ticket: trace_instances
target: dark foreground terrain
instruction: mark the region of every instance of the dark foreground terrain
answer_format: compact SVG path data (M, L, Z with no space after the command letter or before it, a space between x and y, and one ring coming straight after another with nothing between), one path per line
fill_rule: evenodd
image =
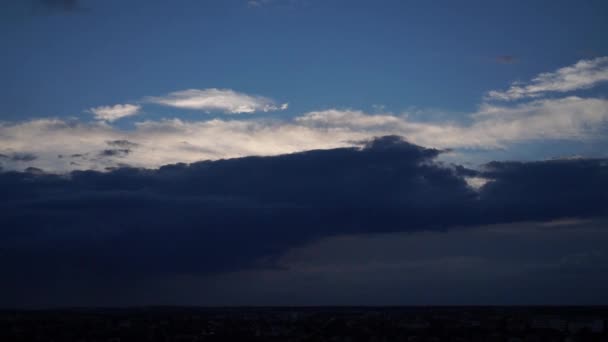
M608 341L608 307L390 307L340 308L193 308L156 307L132 309L77 309L29 311L0 311L0 341L222 341L390 341Z

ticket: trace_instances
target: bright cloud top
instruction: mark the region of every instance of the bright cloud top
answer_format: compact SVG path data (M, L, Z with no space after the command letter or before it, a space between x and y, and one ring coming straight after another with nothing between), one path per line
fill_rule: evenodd
M602 82L608 81L608 57L601 57L589 60L582 60L573 65L561 68L554 72L541 73L527 84L514 83L507 91L489 91L486 97L491 100L500 100L507 101L539 97L551 92L556 92L561 93L584 89L588 89Z
M540 139L582 140L602 137L602 128L608 121L608 100L592 98L568 97L561 99L545 99L510 107L485 105L471 115L471 124L414 121L403 115L390 113L370 114L360 111L334 109L307 113L291 120L224 120L216 119L193 122L171 119L159 121L145 121L137 123L134 130L124 130L101 123L89 124L59 120L36 120L18 124L0 124L0 153L10 155L18 152L33 154L37 159L25 161L5 159L4 168L23 169L30 166L38 167L48 171L68 171L74 169L98 169L128 165L146 167L158 167L166 164L257 155L274 155L309 150L353 146L359 141L383 135L400 135L419 145L438 148L474 148L491 149L504 147L510 143Z
M136 115L140 110L142 106L130 104L118 104L113 106L102 106L89 109L90 112L93 113L96 119L104 121L112 122L125 117Z
M270 98L245 94L228 89L220 89L212 88L210 89L191 89L173 92L165 96L157 97L150 97L145 100L149 102L182 109L187 109L209 111L218 111L230 114L251 113L260 111L265 112L287 109L288 103L280 104Z

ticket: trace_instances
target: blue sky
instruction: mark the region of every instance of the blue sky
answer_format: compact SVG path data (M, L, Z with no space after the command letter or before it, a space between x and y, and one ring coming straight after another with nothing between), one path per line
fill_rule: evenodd
M30 1L4 1L1 22L4 45L0 65L4 80L0 111L3 120L26 120L33 117L53 117L76 116L86 120L90 118L82 111L87 108L130 101L183 89L225 88L272 97L290 103L290 110L280 115L294 115L326 108L350 108L370 110L372 105L382 105L396 113L412 107L439 109L450 112L474 111L485 91L503 88L513 81L530 79L538 73L551 71L588 57L608 55L604 32L608 31L608 6L602 1L534 1L530 2L444 1L298 1L276 0L257 7L240 0L220 1L109 1L81 1L81 11L34 10ZM170 113L154 108L145 108L151 118L172 115L194 118L186 113ZM499 56L513 56L517 62L510 64L496 63Z

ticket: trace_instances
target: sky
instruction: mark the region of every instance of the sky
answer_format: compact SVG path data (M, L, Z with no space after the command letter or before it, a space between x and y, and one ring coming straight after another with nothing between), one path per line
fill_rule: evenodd
M608 76L608 4L604 1L539 1L195 0L7 0L0 2L0 185L0 270L9 281L0 285L0 307L175 305L332 305L607 304L608 269Z

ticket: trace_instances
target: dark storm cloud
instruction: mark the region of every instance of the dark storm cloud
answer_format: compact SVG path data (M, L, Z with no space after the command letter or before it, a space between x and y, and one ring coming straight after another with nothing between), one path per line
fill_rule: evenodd
M493 162L486 165L483 176L495 180L482 188L480 202L488 209L504 207L503 213L491 212L497 219L506 220L534 219L538 220L551 219L557 215L568 216L584 216L603 215L608 214L608 161L599 159L579 159L577 160L556 160L536 162Z
M384 137L370 142L361 148L346 148L312 151L272 157L253 157L163 166L157 170L122 168L105 173L93 171L74 171L68 177L37 172L8 172L0 174L0 186L3 190L0 199L0 251L4 256L0 262L5 277L32 273L40 281L52 279L58 274L80 278L172 274L206 274L258 267L276 267L274 260L290 248L325 237L347 234L404 232L420 230L445 230L449 227L565 217L586 217L606 215L608 171L604 160L576 160L530 163L490 163L485 170L478 172L461 167L445 167L433 161L442 151L413 145L394 137ZM489 177L494 180L477 192L466 185L464 175Z

